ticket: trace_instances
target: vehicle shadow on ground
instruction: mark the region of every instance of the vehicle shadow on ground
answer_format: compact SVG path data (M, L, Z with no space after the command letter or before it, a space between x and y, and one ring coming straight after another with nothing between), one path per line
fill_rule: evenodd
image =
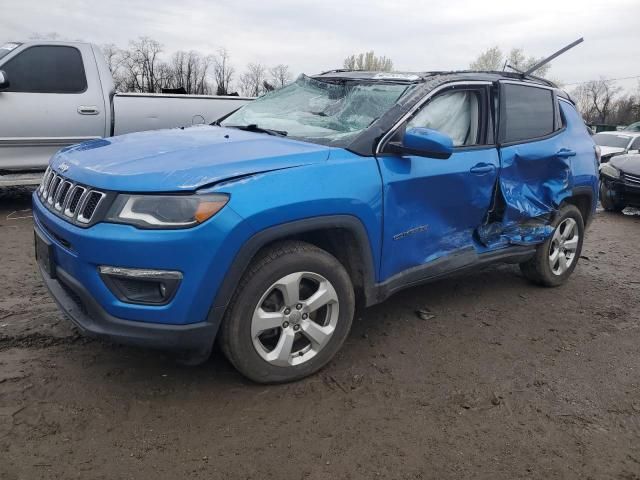
M430 349L429 342L411 345L416 340L416 333L435 328L439 336L431 338L440 342L442 336L449 336L471 324L477 323L478 305L488 296L500 295L517 297L519 292L538 288L530 285L520 276L517 266L495 266L479 271L411 288L396 294L382 304L358 311L351 333L336 358L315 377L301 381L305 382L348 376L350 372L369 370L371 358L401 353L408 362L419 361L411 353ZM70 380L86 383L87 388L104 388L104 379L118 377L119 388L126 388L126 384L143 384L147 388L160 388L166 393L179 391L187 383L203 393L211 394L230 388L262 389L266 387L245 380L230 364L216 345L210 359L196 367L181 366L172 355L162 352L118 345L106 341L85 339L77 336L70 336L70 344L65 346L63 355L57 355L57 362L65 356ZM492 310L485 305L481 310ZM447 325L452 329L446 334Z

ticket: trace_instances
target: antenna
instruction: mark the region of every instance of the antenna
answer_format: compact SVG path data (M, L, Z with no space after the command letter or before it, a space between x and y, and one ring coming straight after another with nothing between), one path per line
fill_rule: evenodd
M583 36L575 41L559 50L548 57L547 57L536 64L523 73L523 76L528 76L541 67L557 57L572 48L584 41Z

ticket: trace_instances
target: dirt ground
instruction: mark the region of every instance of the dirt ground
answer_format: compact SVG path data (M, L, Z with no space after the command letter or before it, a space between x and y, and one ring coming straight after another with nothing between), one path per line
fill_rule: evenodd
M81 338L57 310L36 273L29 195L20 190L0 192L0 479L110 479L143 478L166 479L354 479L535 478L640 479L640 216L599 213L589 232L578 268L567 285L554 290L529 285L514 266L501 266L407 290L361 313L342 352L322 372L301 382L280 386L258 386L245 381L217 351L205 365L196 368L180 367L167 355Z

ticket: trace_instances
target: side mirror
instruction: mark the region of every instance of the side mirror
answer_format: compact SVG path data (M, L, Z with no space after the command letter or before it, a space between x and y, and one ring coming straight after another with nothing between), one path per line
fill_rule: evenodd
M8 89L10 85L10 83L6 73L2 70L0 70L0 91Z
M407 155L413 155L441 159L446 159L450 157L453 152L453 141L449 136L432 129L421 127L414 127L405 131L404 135L401 142L388 142L385 148L385 152Z

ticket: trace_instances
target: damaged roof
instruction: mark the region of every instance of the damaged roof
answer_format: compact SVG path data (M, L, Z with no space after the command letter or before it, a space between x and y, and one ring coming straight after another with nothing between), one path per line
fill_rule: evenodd
M542 78L530 75L526 76L517 72L495 71L481 71L471 70L449 71L407 72L384 72L340 69L324 72L314 76L314 78L323 79L338 79L342 80L346 79L408 83L422 83L433 79L440 76L455 77L460 80L478 80L495 81L508 79L513 80L527 81L532 83L536 83L555 88L559 88L552 82Z

